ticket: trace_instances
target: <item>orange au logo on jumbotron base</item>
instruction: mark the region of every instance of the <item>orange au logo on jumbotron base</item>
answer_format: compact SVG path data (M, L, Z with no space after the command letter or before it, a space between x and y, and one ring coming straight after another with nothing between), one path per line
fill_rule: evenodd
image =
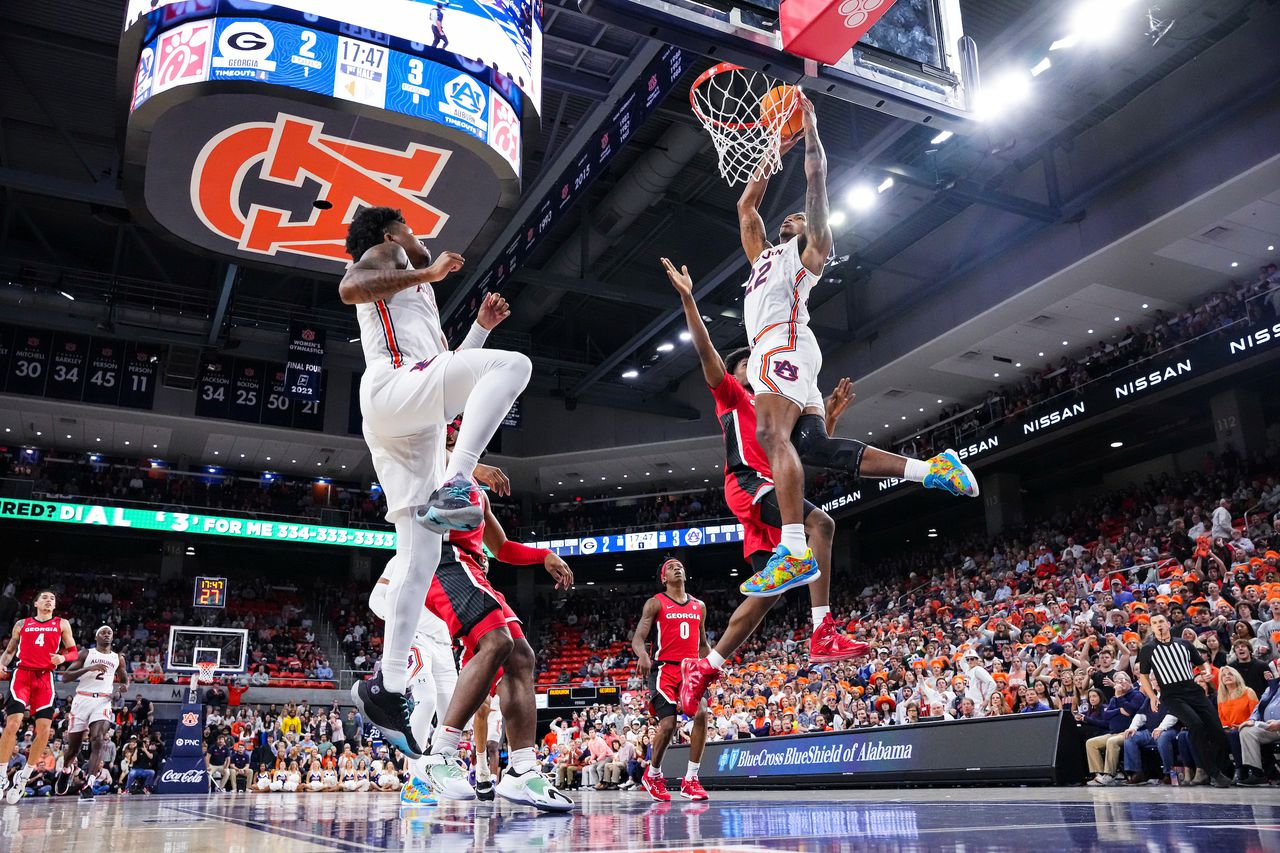
M417 236L430 238L438 234L449 216L425 200L450 158L450 151L411 142L404 150L389 149L323 133L323 123L280 112L274 122L248 122L227 128L206 142L195 162L190 183L191 200L195 213L210 230L234 242L240 250L271 256L286 253L346 262L345 241L347 228L357 209L366 206L398 207ZM256 165L257 179L297 187L310 182L320 186L308 218L295 221L293 212L254 203L244 210L241 202L243 185Z

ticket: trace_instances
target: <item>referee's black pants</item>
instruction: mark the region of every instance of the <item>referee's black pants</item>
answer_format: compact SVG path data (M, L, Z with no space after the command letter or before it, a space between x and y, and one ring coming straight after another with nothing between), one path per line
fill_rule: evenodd
M1163 689L1160 695L1160 702L1166 712L1175 716L1186 728L1198 760L1197 766L1204 769L1210 776L1220 772L1228 776L1232 775L1229 745L1216 710L1202 689L1197 686L1191 689Z

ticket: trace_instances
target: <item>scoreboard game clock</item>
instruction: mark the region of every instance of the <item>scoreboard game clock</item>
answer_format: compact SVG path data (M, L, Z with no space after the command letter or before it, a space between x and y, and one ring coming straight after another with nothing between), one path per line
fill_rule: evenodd
M195 585L193 603L193 607L216 608L226 608L227 578L207 577L202 577L195 578Z

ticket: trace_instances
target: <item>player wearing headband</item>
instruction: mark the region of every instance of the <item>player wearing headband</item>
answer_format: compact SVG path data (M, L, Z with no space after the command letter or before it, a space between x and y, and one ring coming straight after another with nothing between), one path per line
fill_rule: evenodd
M649 681L652 711L659 721L650 765L642 776L642 784L651 797L659 801L671 801L661 769L662 758L675 731L677 707L681 683L681 663L684 659L705 657L710 651L705 629L706 608L703 602L689 595L686 589L687 571L680 559L668 558L660 565L659 578L666 588L646 601L632 640L639 675ZM680 784L680 794L690 800L705 800L709 797L697 778L707 735L706 704L702 701L693 716L688 769ZM651 630L658 632L652 659L645 645Z

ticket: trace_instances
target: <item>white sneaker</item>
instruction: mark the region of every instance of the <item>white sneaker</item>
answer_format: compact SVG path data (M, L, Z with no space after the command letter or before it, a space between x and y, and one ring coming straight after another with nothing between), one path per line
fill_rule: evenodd
M1099 774L1093 779L1087 782L1087 786L1103 787L1112 785L1115 779L1109 774L1102 773L1104 774Z
M508 769L496 786L496 793L509 801L532 806L542 811L555 812L566 812L575 808L575 803L534 770L520 775Z
M34 769L27 765L22 768L16 776L11 786L5 794L5 800L10 805L16 805L25 795L26 785Z
M476 793L468 781L467 776L460 762L456 757L451 759L439 754L427 755L429 763L427 767L427 781L433 792L440 798L463 801L476 799Z

